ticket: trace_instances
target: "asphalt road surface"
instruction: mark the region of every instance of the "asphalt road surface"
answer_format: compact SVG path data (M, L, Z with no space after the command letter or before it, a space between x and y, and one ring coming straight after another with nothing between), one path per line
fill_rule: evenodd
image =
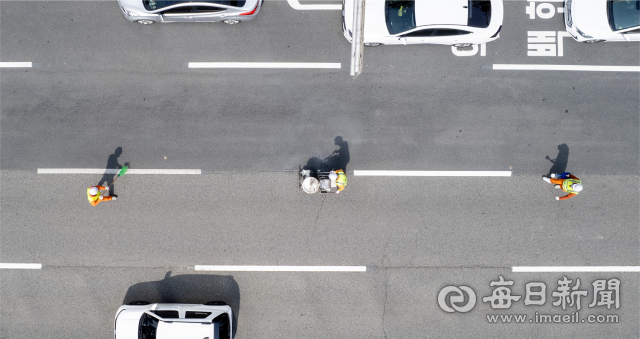
M580 44L565 36L561 12L547 19L527 14L528 1L506 1L504 26L499 39L473 50L455 51L449 46L384 46L365 49L363 73L355 79L348 76L350 45L342 34L340 10L296 11L285 1L266 1L256 19L234 26L219 24L159 24L144 26L126 21L115 1L0 1L0 62L34 62L34 67L0 69L0 263L42 263L40 270L0 269L0 338L111 338L116 308L132 300L198 303L222 299L231 305L237 318L236 338L640 338L639 273L605 272L518 273L514 266L639 266L640 72L494 71L494 64L544 64L612 66L640 66L639 43ZM113 187L118 200L90 207L84 195L87 187L113 179L103 174L38 174L38 169L118 168L126 163L133 169L198 169L195 175L124 175ZM346 169L350 183L341 195L307 195L298 191L297 173L285 171L330 157L328 161ZM195 265L366 266L366 272L196 272ZM302 62L341 63L340 69L189 69L187 62ZM512 171L510 177L369 177L352 175L359 170L472 171ZM584 180L585 192L565 202L553 199L562 193L540 179L543 174L567 170ZM536 56L530 34L553 36L553 56Z

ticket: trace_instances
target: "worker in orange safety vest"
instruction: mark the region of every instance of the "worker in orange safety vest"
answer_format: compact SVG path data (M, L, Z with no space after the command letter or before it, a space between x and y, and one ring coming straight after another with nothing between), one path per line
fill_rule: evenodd
M550 177L543 176L543 181L553 184L556 189L561 189L569 194L561 197L555 197L556 200L567 200L576 195L583 190L583 186L580 179L575 176L571 174L567 173L568 175L565 179L555 174L550 174Z
M103 201L116 200L116 197L108 196L103 196L101 191L108 191L110 187L97 186L93 186L89 188L88 187L87 192L88 200L92 206L95 206L99 203Z
M338 189L335 193L337 194L341 192L346 187L347 183L347 179L346 175L342 169L338 169L340 170L332 171L330 172L329 176L331 180L335 180Z

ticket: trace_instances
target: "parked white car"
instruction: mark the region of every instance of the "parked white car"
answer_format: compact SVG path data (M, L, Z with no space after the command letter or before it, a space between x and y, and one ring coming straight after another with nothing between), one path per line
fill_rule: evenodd
M232 339L232 312L231 307L219 302L213 302L206 304L149 304L145 302L135 302L121 306L116 313L114 324L114 339L201 339L205 338L214 339Z
M640 41L640 0L567 0L564 5L565 25L567 31L576 40L581 42L592 43L606 41Z
M484 43L497 39L503 24L503 0L367 0L365 4L363 40L365 46L394 45L421 44L433 44L454 45L460 47ZM343 32L348 41L352 41L352 28L354 4L354 0L343 0Z

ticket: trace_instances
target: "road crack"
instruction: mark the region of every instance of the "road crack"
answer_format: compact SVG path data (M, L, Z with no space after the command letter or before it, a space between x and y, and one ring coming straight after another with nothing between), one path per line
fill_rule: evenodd
M313 230L310 233L307 238L307 248L309 252L311 251L310 246L310 240L312 235L316 233L317 228L319 219L323 208L324 203L327 197L326 194L325 194L321 202L320 208L319 208L315 218Z
M388 297L388 270L385 270L385 281L384 298L383 311L382 318L382 322L383 338L387 339L386 322L386 312Z

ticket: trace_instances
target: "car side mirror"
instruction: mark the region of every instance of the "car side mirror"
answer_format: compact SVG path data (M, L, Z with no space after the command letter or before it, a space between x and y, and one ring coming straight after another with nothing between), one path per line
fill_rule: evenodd
M404 37L400 37L399 40L404 44L402 45L407 45L406 38Z

